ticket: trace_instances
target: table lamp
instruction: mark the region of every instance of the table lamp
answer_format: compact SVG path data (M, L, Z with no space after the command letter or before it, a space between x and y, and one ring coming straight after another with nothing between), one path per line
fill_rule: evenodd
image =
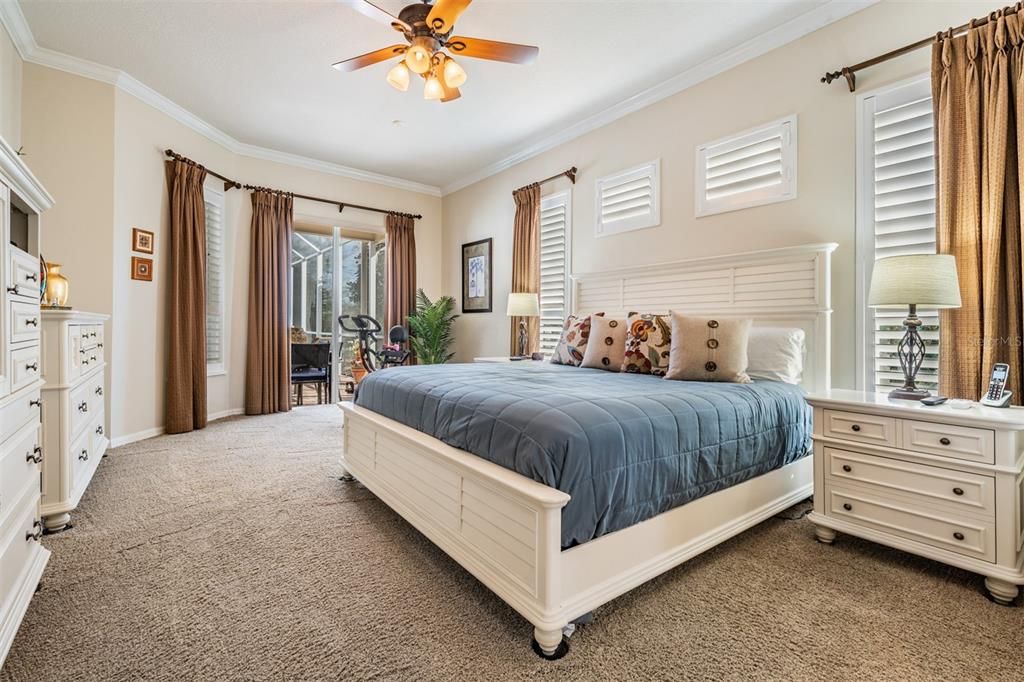
M917 315L917 307L938 308L959 308L961 301L955 257L947 254L926 254L887 257L875 261L868 298L868 306L878 308L898 308L908 306L908 314L903 323L905 332L897 347L897 354L904 377L904 385L891 391L888 396L895 399L919 400L930 395L929 391L916 387L915 378L925 358L925 346L919 332L922 322Z
M536 317L540 315L538 293L510 293L508 298L507 315L511 317L519 317L518 346L523 355L512 356L512 359L522 359L530 357L528 329L527 317Z

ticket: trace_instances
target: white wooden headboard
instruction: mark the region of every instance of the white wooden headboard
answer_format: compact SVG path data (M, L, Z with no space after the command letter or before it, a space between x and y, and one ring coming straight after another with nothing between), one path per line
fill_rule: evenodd
M686 260L626 269L572 275L572 310L580 312L605 311L606 315L624 316L629 312L664 313L672 310L690 313L712 313L726 318L751 317L757 327L801 327L806 335L806 351L802 385L811 392L830 389L831 306L830 287L830 258L838 244L824 243Z

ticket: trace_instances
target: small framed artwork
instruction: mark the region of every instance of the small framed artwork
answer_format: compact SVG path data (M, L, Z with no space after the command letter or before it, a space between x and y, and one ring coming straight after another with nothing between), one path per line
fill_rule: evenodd
M132 280L148 281L152 281L153 277L153 259L133 256L131 263L132 270L131 274Z
M154 254L154 233L149 231L138 228L132 228L132 250L141 253Z
M493 280L492 265L492 238L481 240L464 244L462 248L462 313L487 313L492 312L492 284Z

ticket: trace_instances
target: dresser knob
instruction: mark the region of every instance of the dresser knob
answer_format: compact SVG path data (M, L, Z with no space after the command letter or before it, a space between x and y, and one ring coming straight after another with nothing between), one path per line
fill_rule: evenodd
M31 371L35 372L38 371L38 362L37 362L30 364L26 364L25 367L26 371Z
M103 395L103 388L101 387L97 387L95 390L95 394L98 395Z
M7 293L12 294L18 294L18 290L19 291L17 286L7 286L6 289Z
M953 536L956 540L961 541L963 541L965 537L963 533L959 532L954 532Z
M964 490L963 489L959 487L955 487L954 489L953 487L953 493L958 496L962 496L964 494Z
M852 471L852 467L849 465L844 465L843 464L842 469L844 472L850 472Z
M844 510L848 511L852 511L852 505L849 503L844 503L843 506Z
M77 406L78 411L84 413L88 411L88 406L87 402L84 401Z
M87 450L83 449L78 457L79 460L84 461L88 461L89 457Z
M36 274L32 274L30 275L26 275L25 278L26 281L38 282L38 275Z
M945 445L943 446L948 446L951 444L951 440L947 437L943 437L939 439L940 444Z
M42 399L34 399L30 401L30 407L34 406L35 407L41 407L43 403Z
M91 356L90 358L90 362L95 362L97 359L97 357L95 356Z
M97 343L97 347L100 348L104 348L103 343Z
M855 424L851 426L851 430L855 432L859 432L861 429L860 425L856 424Z
M30 463L40 464L42 460L41 449L39 446L35 446L32 452L26 454L26 461Z
M25 325L28 326L38 326L38 318L31 318L25 320Z
M43 528L41 523L37 520L33 521L32 531L26 532L26 541L39 541L41 537L43 532Z
M97 427L95 431L97 435L103 435L103 426L101 425Z

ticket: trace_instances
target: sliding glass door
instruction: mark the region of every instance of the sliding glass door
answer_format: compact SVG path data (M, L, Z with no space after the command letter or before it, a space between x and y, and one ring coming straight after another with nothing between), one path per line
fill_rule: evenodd
M356 235L336 226L330 234L297 230L293 233L291 269L291 326L296 339L303 335L311 343L330 343L332 363L329 392L332 402L347 397L346 389L352 381L352 365L358 338L356 334L343 331L338 323L339 315L371 315L384 326L386 263L383 236ZM385 328L381 341L387 336Z

